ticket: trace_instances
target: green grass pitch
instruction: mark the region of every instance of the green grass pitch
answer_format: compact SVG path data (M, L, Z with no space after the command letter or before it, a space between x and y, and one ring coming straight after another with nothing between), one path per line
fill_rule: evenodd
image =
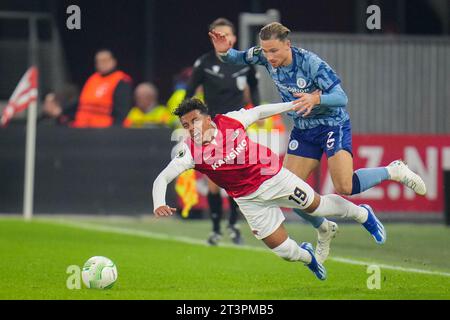
M245 222L240 223L248 248L235 248L225 236L223 246L209 247L202 244L209 232L210 225L209 221L185 221L178 219L126 219L74 217L56 218L37 218L30 222L24 222L20 218L2 217L0 223L0 299L204 299L450 299L450 229L436 225L402 224L387 224L388 242L383 246L378 246L360 226L352 224L342 224L338 236L332 244L331 259L325 263L328 273L327 281L319 281L303 264L285 262L263 247L262 243L253 238ZM83 287L79 290L70 290L65 286L69 275L65 272L70 265L82 266L87 259L95 255L103 255L113 260L117 265L119 278L111 290L94 290ZM315 245L315 231L310 227L300 223L295 222L286 224L291 237L298 241L309 241ZM366 264L381 264L381 289L367 289L368 276Z

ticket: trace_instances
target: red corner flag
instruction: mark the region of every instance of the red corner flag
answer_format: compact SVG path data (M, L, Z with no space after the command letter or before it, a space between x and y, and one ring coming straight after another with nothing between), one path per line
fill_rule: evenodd
M30 67L21 79L9 100L7 105L3 111L0 121L0 126L5 127L15 114L19 113L29 107L30 103L37 100L37 87L38 71L36 67Z

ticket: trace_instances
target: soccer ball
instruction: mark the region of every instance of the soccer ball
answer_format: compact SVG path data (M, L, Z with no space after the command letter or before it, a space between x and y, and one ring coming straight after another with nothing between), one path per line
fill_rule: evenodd
M107 289L111 288L116 281L118 276L117 268L113 262L108 258L101 256L94 256L87 260L83 267L82 272L82 278L83 282L88 288L103 289Z

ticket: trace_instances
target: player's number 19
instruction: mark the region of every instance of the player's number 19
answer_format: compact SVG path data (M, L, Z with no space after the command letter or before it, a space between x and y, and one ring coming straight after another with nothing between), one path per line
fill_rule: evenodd
M290 195L288 199L291 200L295 201L298 204L303 207L306 205L307 201L307 195L304 191L297 187L296 187L293 195Z

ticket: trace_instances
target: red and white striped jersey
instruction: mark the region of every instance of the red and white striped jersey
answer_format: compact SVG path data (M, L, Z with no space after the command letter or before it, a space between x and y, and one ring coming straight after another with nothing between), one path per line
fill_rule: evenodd
M190 137L185 142L189 149L185 156L191 156L194 162L194 168L200 172L205 174L216 184L226 190L229 195L234 198L244 196L252 193L257 190L262 183L278 173L281 168L281 161L277 154L272 152L270 149L249 139L246 133L244 125L239 121L225 115L217 115L213 120L217 130L213 141L205 145L196 145Z

